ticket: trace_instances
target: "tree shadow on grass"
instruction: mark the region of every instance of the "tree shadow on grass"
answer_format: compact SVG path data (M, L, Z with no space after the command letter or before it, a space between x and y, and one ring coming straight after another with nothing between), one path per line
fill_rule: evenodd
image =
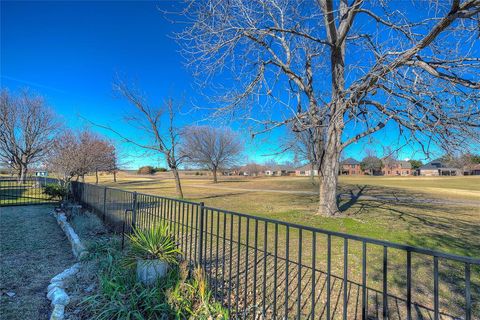
M424 194L396 189L370 186L348 186L341 191L349 196L346 201L341 198L339 207L344 214L350 216L357 216L373 212L378 213L395 223L400 222L407 225L408 237L404 243L413 246L480 259L480 223L468 212L474 213L478 208L464 206L439 199L427 199ZM465 264L444 258L439 258L440 309L447 309L460 317L464 316L466 303L465 296ZM433 301L433 256L414 254L412 258L412 268L415 272L416 278L413 284L413 289L422 301ZM394 287L406 289L406 253L395 252L402 257L391 262L393 271L389 279ZM480 296L480 266L470 264L471 272L471 296ZM378 278L374 280L381 282L382 270L382 263L376 263L371 273ZM480 312L480 302L473 300L472 305L472 311L475 315Z

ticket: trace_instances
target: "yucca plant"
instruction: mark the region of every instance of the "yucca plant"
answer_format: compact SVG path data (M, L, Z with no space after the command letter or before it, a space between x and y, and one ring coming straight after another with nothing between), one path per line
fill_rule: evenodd
M144 230L136 228L131 235L127 235L130 241L130 248L126 256L125 263L126 267L134 267L139 260L150 261L160 260L169 264L178 264L179 258L181 251L178 247L167 223L162 223L157 226Z

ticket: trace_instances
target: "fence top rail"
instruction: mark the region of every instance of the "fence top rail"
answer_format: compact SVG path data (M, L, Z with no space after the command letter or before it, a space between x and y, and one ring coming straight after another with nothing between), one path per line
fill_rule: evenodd
M225 214L232 215L245 218L284 226L286 227L308 231L315 233L328 235L361 242L407 251L446 259L480 266L480 258L476 258L472 257L453 254L414 246L401 244L383 240L366 237L329 230L292 223L274 219L247 214L208 206L203 206L207 210L221 212ZM197 202L156 195L137 193L139 195L158 198L200 206L201 204ZM82 182L75 182L98 187L121 191L128 193L133 194L134 192L117 188L103 187Z

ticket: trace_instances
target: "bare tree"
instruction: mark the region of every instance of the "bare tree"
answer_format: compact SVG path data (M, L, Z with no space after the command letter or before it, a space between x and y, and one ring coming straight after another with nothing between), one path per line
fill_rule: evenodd
M303 162L307 162L311 169L310 174L312 183L315 183L314 176L315 178L315 170L320 170L321 162L321 158L323 154L323 143L319 143L323 140L323 133L318 131L313 128L307 128L303 130L298 130L294 127L291 134L292 135L290 140L287 144L286 150L289 149L293 152L296 158Z
M381 159L373 155L368 155L370 156L367 156L362 160L360 165L362 170L368 172L368 174L373 175L377 175L381 173L382 168L383 164Z
M217 174L219 170L229 168L237 163L243 149L242 145L237 135L230 128L216 128L208 126L192 126L186 128L183 133L183 138L184 142L182 143L181 152L190 163L206 166L213 174L213 182L216 183L218 182Z
M96 185L99 181L99 171L110 172L111 170L115 170L116 166L116 158L115 147L112 143L105 139L98 139L94 142L93 149L93 153L91 154L95 156L92 162L96 178Z
M52 147L49 151L48 169L56 173L57 177L65 182L69 182L72 178L76 176L79 171L78 166L80 154L80 145L76 135L70 130L66 130L59 134L52 144Z
M114 133L124 141L149 152L159 153L164 156L168 167L172 171L176 185L176 193L179 198L183 198L183 194L179 172L179 167L183 158L177 152L177 148L179 144L179 131L174 125L175 115L177 107L172 98L167 98L161 106L154 106L149 103L144 93L117 77L113 84L114 91L127 100L136 110L124 118L128 125L142 132L143 142L141 138L132 138L108 126L97 124L93 124L110 131ZM166 112L168 116L167 125L161 124Z
M73 177L84 179L85 175L89 173L95 172L96 178L96 182L98 185L98 171L110 171L115 161L115 148L110 141L86 129L77 133L70 130L63 131L53 142L49 154L49 163L50 169L57 173L58 176L66 182L70 181Z
M259 175L266 170L265 166L257 163L255 162L249 162L244 166L244 170L251 176L257 176Z
M240 112L263 126L257 132L264 132L288 123L295 123L299 129L313 128L323 133L320 167L321 180L318 213L334 216L338 211L336 192L340 153L348 146L384 128L397 128L405 141L420 144L426 152L433 143L445 148L459 148L470 139L478 139L480 94L479 73L480 68L478 26L479 22L480 0L413 1L347 0L242 0L234 1L212 0L192 0L184 13L190 24L177 36L196 75L206 81L213 81L220 72L233 80L233 88L227 87L223 102L217 113ZM259 116L261 110L267 111Z
M18 173L19 180L24 182L30 165L43 159L59 126L55 115L46 105L44 99L40 96L33 95L26 90L21 91L17 96L12 95L6 90L2 90L0 96L0 158L2 162L9 163Z

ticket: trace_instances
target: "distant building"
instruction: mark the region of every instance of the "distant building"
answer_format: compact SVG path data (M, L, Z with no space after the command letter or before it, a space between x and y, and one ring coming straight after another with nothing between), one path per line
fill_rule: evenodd
M295 170L295 175L298 176L318 176L319 172L318 173L318 169L313 169L313 168L312 164L307 164L305 165L300 167L296 169Z
M424 176L453 176L462 175L462 170L458 168L450 167L439 159L437 159L425 165L421 166L418 170L419 175Z
M467 169L464 173L466 175L480 175L480 164L475 164L477 165L473 165L473 167Z
M286 166L279 165L274 167L268 168L265 171L265 175L270 176L284 176L293 175L295 174L295 170L293 168Z
M361 175L362 173L360 162L352 158L348 158L340 162L340 167L339 174L342 175Z
M408 176L413 174L411 163L408 161L399 160L401 161L392 161L384 164L382 168L382 174L385 176Z
M34 173L35 176L44 177L48 176L48 171L44 171L39 170L35 171L35 175Z

